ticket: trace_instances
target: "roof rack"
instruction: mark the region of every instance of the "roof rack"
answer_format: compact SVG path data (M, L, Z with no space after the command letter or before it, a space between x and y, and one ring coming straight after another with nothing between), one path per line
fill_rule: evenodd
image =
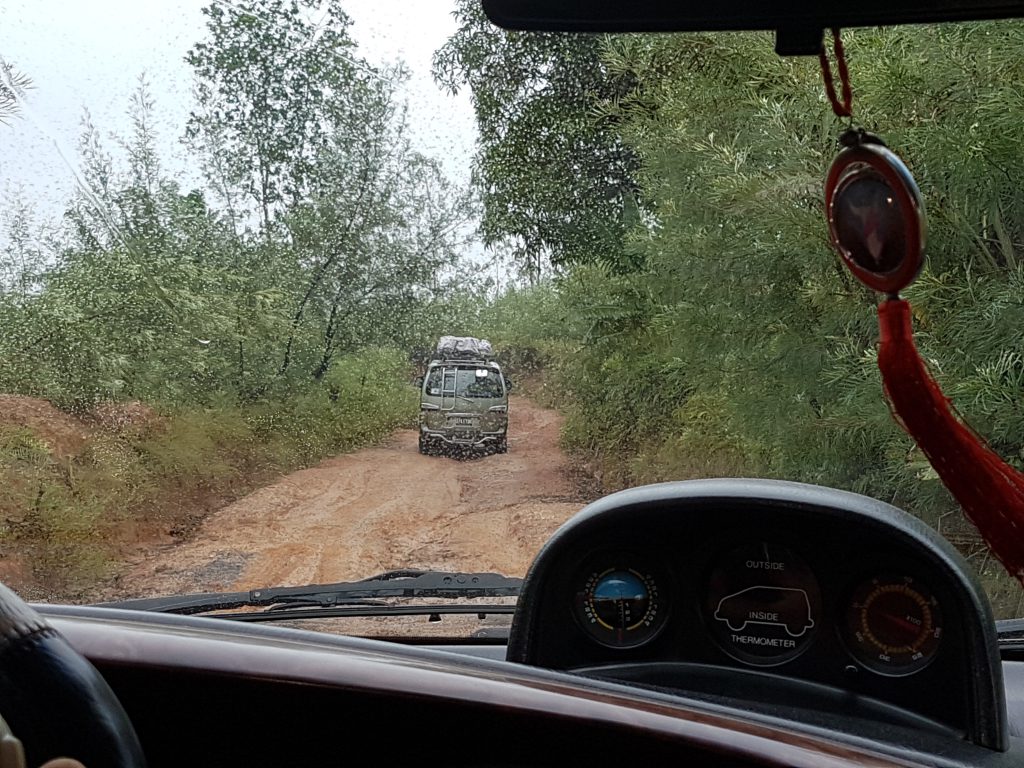
M500 367L497 361L484 359L462 358L434 358L430 360L429 365L434 365L438 364L455 366L459 365L466 366L489 367Z

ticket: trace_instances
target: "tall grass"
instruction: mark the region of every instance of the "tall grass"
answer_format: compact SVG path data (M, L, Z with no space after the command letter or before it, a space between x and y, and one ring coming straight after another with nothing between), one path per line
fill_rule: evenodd
M13 584L34 599L75 599L85 595L114 568L128 543L146 532L183 533L206 513L287 471L310 465L331 454L353 450L384 438L396 428L415 424L417 398L402 354L393 350L370 350L342 359L326 381L290 398L245 405L225 401L209 407L167 407L145 426L122 430L98 428L79 455L58 459L26 428L0 428L0 554L27 560L31 583Z

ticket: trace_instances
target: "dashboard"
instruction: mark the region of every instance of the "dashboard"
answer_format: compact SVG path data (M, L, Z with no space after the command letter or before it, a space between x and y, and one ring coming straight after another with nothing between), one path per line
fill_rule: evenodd
M945 735L994 749L1007 748L1003 682L994 624L986 598L957 551L918 520L892 506L854 494L787 482L756 480L710 480L656 485L615 494L593 504L560 529L540 553L525 580L506 655L510 661L687 694L713 702L829 725L831 720L860 723L864 732L877 735L877 725Z

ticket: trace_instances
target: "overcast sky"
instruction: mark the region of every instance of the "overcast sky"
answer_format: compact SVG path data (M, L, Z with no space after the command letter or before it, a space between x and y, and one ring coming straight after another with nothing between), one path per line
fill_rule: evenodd
M59 215L72 189L73 176L61 153L74 162L84 107L105 138L110 133L126 135L130 127L125 114L141 73L145 72L155 104L162 160L167 171L187 188L199 184L198 169L180 142L191 105L192 76L184 57L189 48L206 34L201 9L209 0L0 0L0 56L31 77L36 87L28 93L25 115L0 129L0 192L15 186L23 187L27 198L49 215ZM342 3L354 21L351 31L361 55L372 63L389 63L402 58L413 72L403 94L408 100L413 138L421 150L440 159L454 181L467 182L476 133L468 92L451 97L436 87L430 75L431 55L455 29L450 0L346 0ZM108 151L117 149L113 141L107 140Z

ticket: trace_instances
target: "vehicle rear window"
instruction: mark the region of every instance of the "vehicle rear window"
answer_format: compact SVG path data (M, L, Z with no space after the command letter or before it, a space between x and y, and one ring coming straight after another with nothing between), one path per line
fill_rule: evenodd
M453 394L457 396L469 398L494 398L503 396L503 389L500 375L495 370L474 368L433 368L426 379L426 392L431 395Z

